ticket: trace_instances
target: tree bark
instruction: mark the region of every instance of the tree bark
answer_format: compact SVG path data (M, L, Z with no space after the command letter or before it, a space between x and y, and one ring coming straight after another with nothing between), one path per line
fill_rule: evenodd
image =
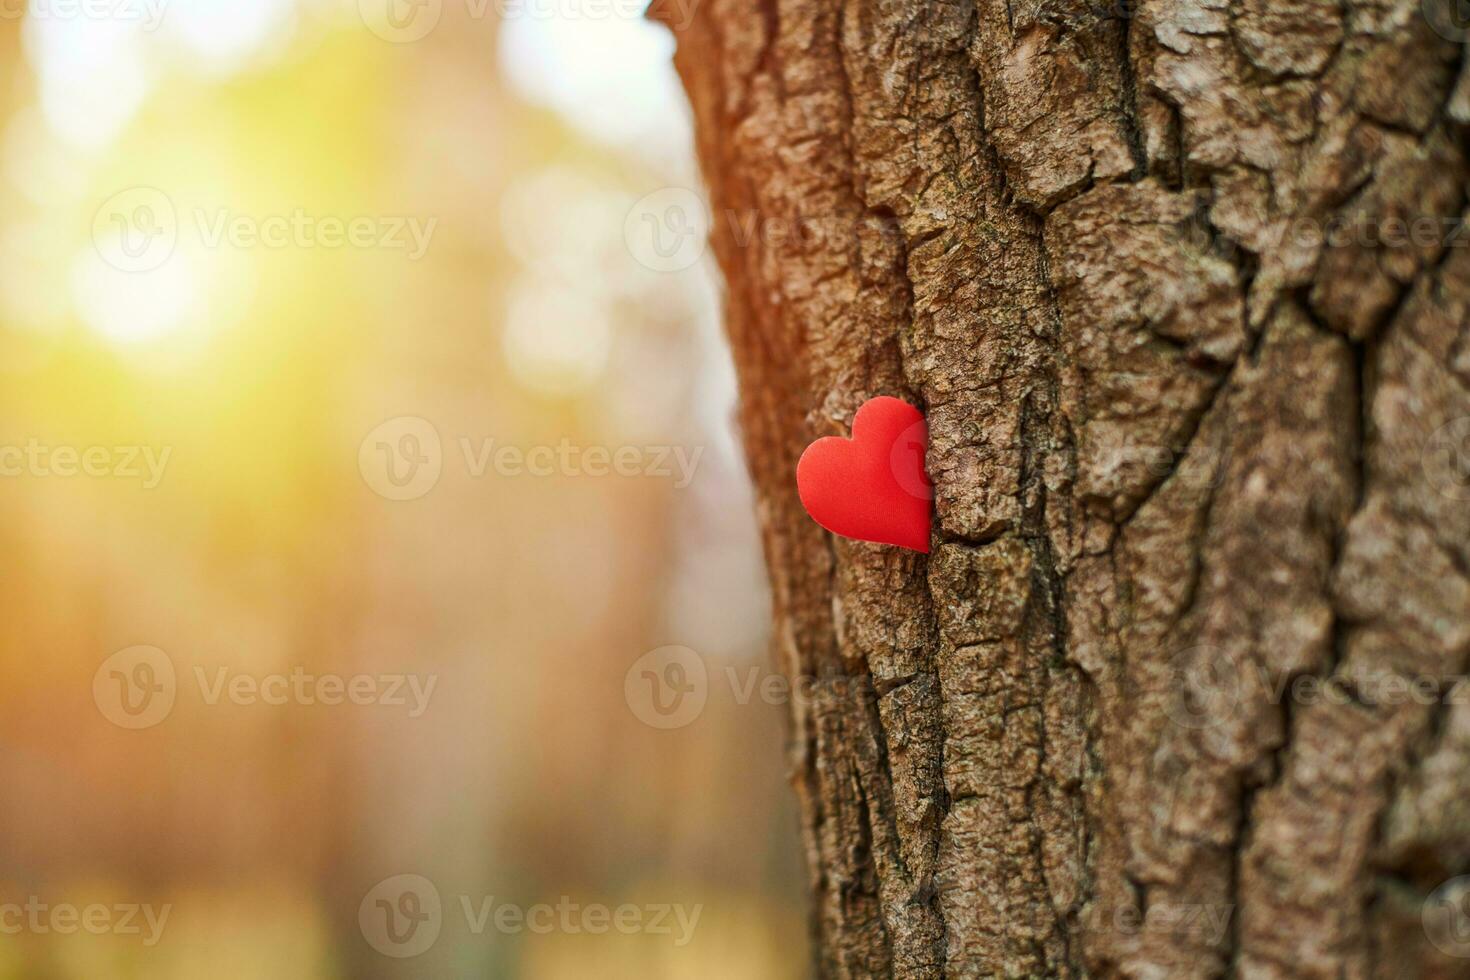
M1470 695L1455 683L1470 656L1470 239L1458 225L1466 202L1470 83L1451 11L1413 0L1115 0L711 0L686 24L669 9L713 206L712 240L728 284L726 320L742 389L740 413L774 592L775 656L786 673L818 681L792 708L791 774L800 802L822 977L1470 977L1461 876L1470 866ZM831 538L801 511L794 462L813 438L846 432L857 406L880 393L906 398L927 412L936 509L931 556Z

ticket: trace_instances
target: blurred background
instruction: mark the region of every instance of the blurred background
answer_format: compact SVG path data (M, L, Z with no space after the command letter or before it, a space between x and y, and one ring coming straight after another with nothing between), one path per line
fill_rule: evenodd
M0 977L497 977L780 978L806 975L804 885L781 749L783 706L741 687L766 673L767 604L752 509L732 430L734 383L717 327L718 287L699 243L637 240L651 193L661 221L699 186L668 32L617 0L0 0L0 520L4 683L0 694ZM576 912L534 931L496 908L639 908L639 928L593 930Z

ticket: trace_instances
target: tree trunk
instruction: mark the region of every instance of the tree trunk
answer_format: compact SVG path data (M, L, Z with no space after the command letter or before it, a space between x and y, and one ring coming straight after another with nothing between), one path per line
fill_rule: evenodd
M792 709L791 771L801 808L822 977L1469 977L1470 769L1470 695L1455 684L1470 651L1470 235L1464 234L1470 84L1454 10L1412 0L1142 0L1117 9L1093 0L703 0L686 25L682 3L665 0L653 12L675 26L713 208L713 242L728 283L727 322L743 394L740 412L774 592L776 656L784 672L819 681ZM845 432L858 405L880 393L906 398L927 412L936 512L931 556L831 538L801 511L793 466L811 439Z

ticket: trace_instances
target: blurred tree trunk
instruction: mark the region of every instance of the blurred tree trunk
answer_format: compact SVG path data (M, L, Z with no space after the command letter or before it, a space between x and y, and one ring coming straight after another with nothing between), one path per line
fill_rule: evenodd
M1470 977L1461 874L1470 869L1470 708L1428 687L1463 673L1470 648L1470 237L1462 231L1470 92L1452 12L1406 0L1142 1L1119 10L1077 0L704 0L687 26L672 1L653 12L675 28L713 206L713 242L728 283L727 323L742 386L741 416L775 595L776 655L785 672L822 681L792 712L791 772L801 806L823 977ZM937 508L932 556L832 539L801 511L793 464L812 438L846 431L856 407L879 393L906 397L928 413ZM1426 680L1409 695L1383 675Z

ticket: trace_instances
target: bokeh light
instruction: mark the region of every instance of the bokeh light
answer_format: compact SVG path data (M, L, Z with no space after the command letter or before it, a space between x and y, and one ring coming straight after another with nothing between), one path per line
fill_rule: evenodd
M566 2L501 21L498 4L429 4L437 18L390 30L359 0L137 0L78 17L38 4L0 25L0 429L0 535L7 545L1 771L9 815L0 825L0 901L144 903L173 910L156 945L124 935L25 934L0 945L0 977L311 978L448 976L780 979L804 974L803 874L783 771L781 705L738 702L725 671L766 671L767 605L751 502L733 431L734 384L708 261L674 275L640 266L622 238L631 204L663 186L697 187L688 123L665 29L636 17L588 17ZM463 900L701 905L699 928L686 946L659 937L478 932L448 914L433 948L408 961L379 953L358 918L374 885L404 872L431 880L456 916ZM698 720L675 732L650 727L627 700L625 676L645 652L674 643L699 651L714 682ZM240 699L216 682L279 675L434 678L423 714L388 705ZM160 721L132 730L103 695L133 675L97 675L120 651L163 650L176 698ZM527 471L524 459L558 459L548 473ZM631 466L598 469L598 452Z

